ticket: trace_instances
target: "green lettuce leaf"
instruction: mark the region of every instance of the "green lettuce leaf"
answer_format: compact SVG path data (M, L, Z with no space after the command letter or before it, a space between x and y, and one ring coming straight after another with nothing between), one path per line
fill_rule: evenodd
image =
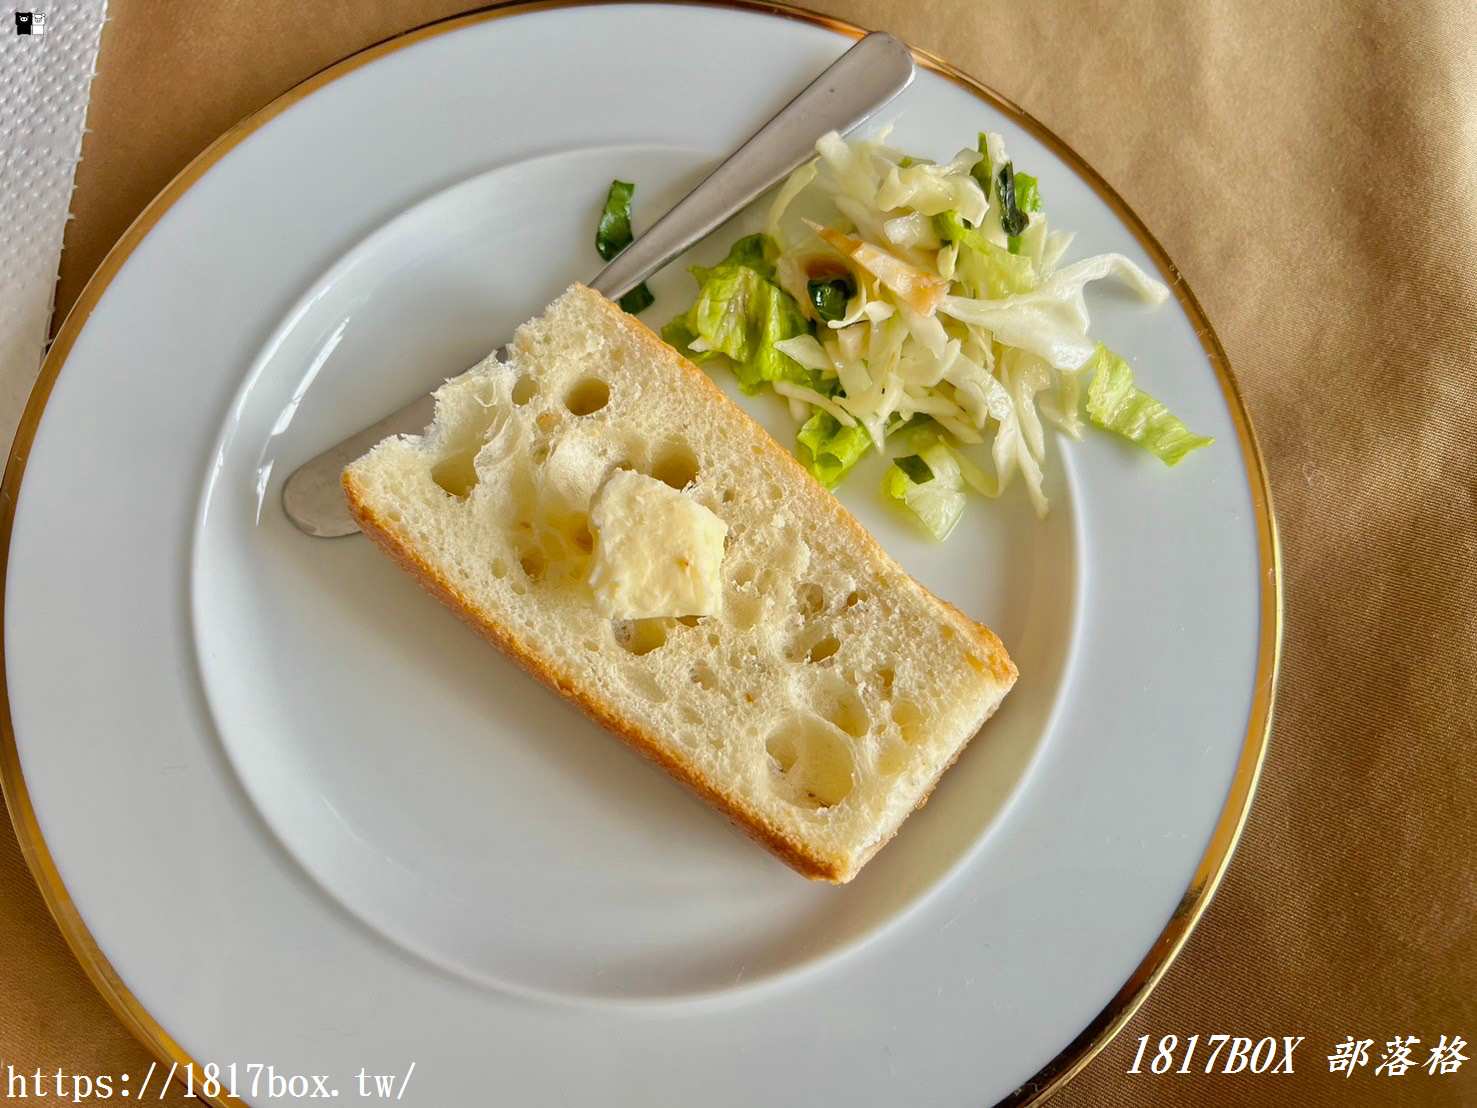
M943 241L958 243L962 259L966 250L975 256L975 263L965 257L962 266L957 260L955 276L978 296L993 299L1033 291L1038 283L1034 267L1030 259L1008 251L989 241L978 229L970 227L954 210L934 216L935 231Z
M1099 343L1092 367L1092 376L1088 386L1087 411L1093 424L1122 436L1151 453L1168 466L1174 466L1188 454L1212 443L1213 439L1194 434L1157 399L1134 386L1131 369L1123 359Z
M695 301L687 313L667 325L662 332L665 339L695 362L706 362L720 354L728 359L741 388L751 395L759 392L767 381L788 380L826 393L833 390L821 387L820 377L777 349L775 343L810 332L810 324L794 299L773 281L773 244L761 233L739 240L724 260L712 268L690 267L700 287ZM692 351L691 344L701 338L708 350Z
M633 183L614 180L611 184L597 227L595 242L597 250L603 260L610 261L633 241L631 206L635 187ZM632 314L638 314L654 302L654 297L644 281L622 297L619 302L622 309Z
M603 260L610 261L633 241L631 218L631 206L635 187L633 183L614 180L611 184L597 227L595 242L597 250Z
M1032 213L1039 213L1043 210L1037 179L1029 174L1016 173L1014 178L1017 204L1022 211ZM1008 252L1014 255L1020 253L1021 245L1021 234L1008 236Z
M752 269L767 281L774 278L774 260L778 252L773 242L764 233L756 233L742 238L736 241L725 258L710 269L699 266L690 266L689 271L701 287L710 277L725 275L741 267Z
M919 455L914 454L895 458L894 463L895 467L904 473L914 484L922 484L933 480L933 472L924 459Z
M988 147L988 135L984 132L978 132L977 149L982 159L969 171L988 198L991 188L991 160Z
M655 297L650 291L646 283L642 282L619 299L619 304L622 309L631 314L638 314L654 303Z
M688 324L695 335L703 339L715 350L737 363L747 363L756 352L762 327L764 278L748 267L737 267L723 272L714 271L706 277L687 316Z
M864 456L873 443L869 435L862 425L846 427L827 411L817 408L799 430L797 440L801 449L800 460L818 481L828 488L834 488L852 466Z
M884 495L908 508L936 540L945 540L962 515L965 502L962 473L956 456L941 440L935 439L933 443L914 455L896 460L886 473L883 484ZM927 480L916 480L913 474L914 469L930 474Z
M724 356L715 351L691 351L690 344L698 337L689 325L686 312L671 321L661 329L660 334L663 340L675 348L692 362L699 365Z
M1018 172L1015 175L1016 200L1021 210L1031 213L1040 213L1043 209L1039 189L1038 179L1031 175Z

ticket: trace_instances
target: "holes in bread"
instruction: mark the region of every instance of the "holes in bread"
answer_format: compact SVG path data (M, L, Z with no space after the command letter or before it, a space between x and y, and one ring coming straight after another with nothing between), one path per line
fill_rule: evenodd
M699 472L699 463L692 451L684 446L674 446L669 448L659 456L652 468L650 476L679 491L685 489L695 481Z
M538 395L538 384L532 376L525 374L516 379L511 391L511 399L514 405L523 406Z
M810 649L806 657L807 661L813 663L822 663L833 657L839 649L840 643L836 636L828 634L819 639Z
M590 377L577 382L566 395L564 403L566 407L573 415L582 417L600 410L608 404L610 397L610 391L608 385L598 378Z
M570 528L570 541L573 547L582 554L592 554L594 541L586 520L580 520Z
M632 620L617 620L612 623L612 630L617 644L630 653L637 656L643 656L665 645L668 637L668 622L664 617Z
M814 627L808 624L803 624L798 634L790 642L785 651L786 660L793 662L825 663L835 656L841 645L836 635L825 631L823 627Z
M434 465L431 471L431 478L442 490L457 499L465 499L479 483L479 476L475 467L475 459L483 444L482 438L479 434L464 440Z
M770 758L771 780L777 794L792 804L803 807L825 809L840 803L850 794L854 786L855 761L851 745L831 724L807 712L794 712L784 716L766 738L765 747Z
M924 730L924 715L920 707L911 699L904 697L898 699L892 706L891 715L898 727L903 741L911 746L923 741L926 737Z
M826 672L820 675L812 691L810 702L816 713L853 738L861 738L871 730L871 720L864 702L856 688L839 674Z
M891 699L896 675L893 667L883 667L877 671L877 681L881 695L885 699Z
M543 551L537 547L529 547L520 552L519 563L529 581L534 582L541 580L546 568L546 560Z
M802 617L808 618L820 613L825 609L826 601L824 590L819 585L807 582L799 585L796 591L796 605Z

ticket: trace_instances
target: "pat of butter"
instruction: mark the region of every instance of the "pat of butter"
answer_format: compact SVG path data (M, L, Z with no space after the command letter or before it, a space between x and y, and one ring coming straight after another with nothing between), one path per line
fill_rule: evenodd
M590 511L590 527L594 540L594 560L590 580L597 609L606 617L624 619L715 615L720 612L722 596L721 564L727 527L712 511L662 482L638 473L623 470L613 473L595 494Z

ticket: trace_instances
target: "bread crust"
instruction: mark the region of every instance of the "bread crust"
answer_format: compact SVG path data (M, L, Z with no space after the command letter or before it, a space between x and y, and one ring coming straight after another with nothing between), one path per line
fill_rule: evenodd
M595 700L562 679L548 661L525 645L516 633L477 607L444 576L399 539L388 524L367 501L349 467L341 479L350 511L366 536L426 590L523 669L703 798L764 847L807 878L840 884L849 881L872 856L895 835L902 821L870 845L852 865L814 850L733 799L702 772L610 704ZM589 300L589 306L610 314L650 360L664 362L678 372L691 374L714 404L725 405L757 431L757 440L793 482L813 482L813 476L700 370L633 317L587 287L577 284L570 290ZM967 639L1002 687L1001 696L986 705L970 736L971 740L1016 679L1017 670L997 636L915 582L914 586L935 605L939 615ZM892 562L875 538L836 500L836 521L870 557ZM942 775L971 741L967 738L922 794L914 810L923 807Z

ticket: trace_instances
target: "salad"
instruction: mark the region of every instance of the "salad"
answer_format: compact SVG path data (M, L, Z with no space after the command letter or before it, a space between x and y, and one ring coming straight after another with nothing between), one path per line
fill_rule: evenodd
M747 394L769 389L787 400L798 422L798 455L817 479L833 489L871 449L892 457L882 489L938 539L946 538L964 511L967 489L993 499L1019 476L1039 516L1049 508L1042 486L1049 424L1078 440L1089 424L1121 436L1171 466L1212 440L1191 433L1162 403L1136 387L1128 363L1091 337L1083 287L1093 280L1115 277L1152 304L1166 300L1169 290L1119 253L1058 265L1072 234L1050 229L1036 179L1015 171L998 134L980 134L978 145L941 164L914 158L886 144L886 132L874 140L845 140L833 132L817 141L817 158L792 173L773 199L764 232L739 239L717 266L690 268L698 289L691 307L662 329L662 337L696 363L725 362Z

